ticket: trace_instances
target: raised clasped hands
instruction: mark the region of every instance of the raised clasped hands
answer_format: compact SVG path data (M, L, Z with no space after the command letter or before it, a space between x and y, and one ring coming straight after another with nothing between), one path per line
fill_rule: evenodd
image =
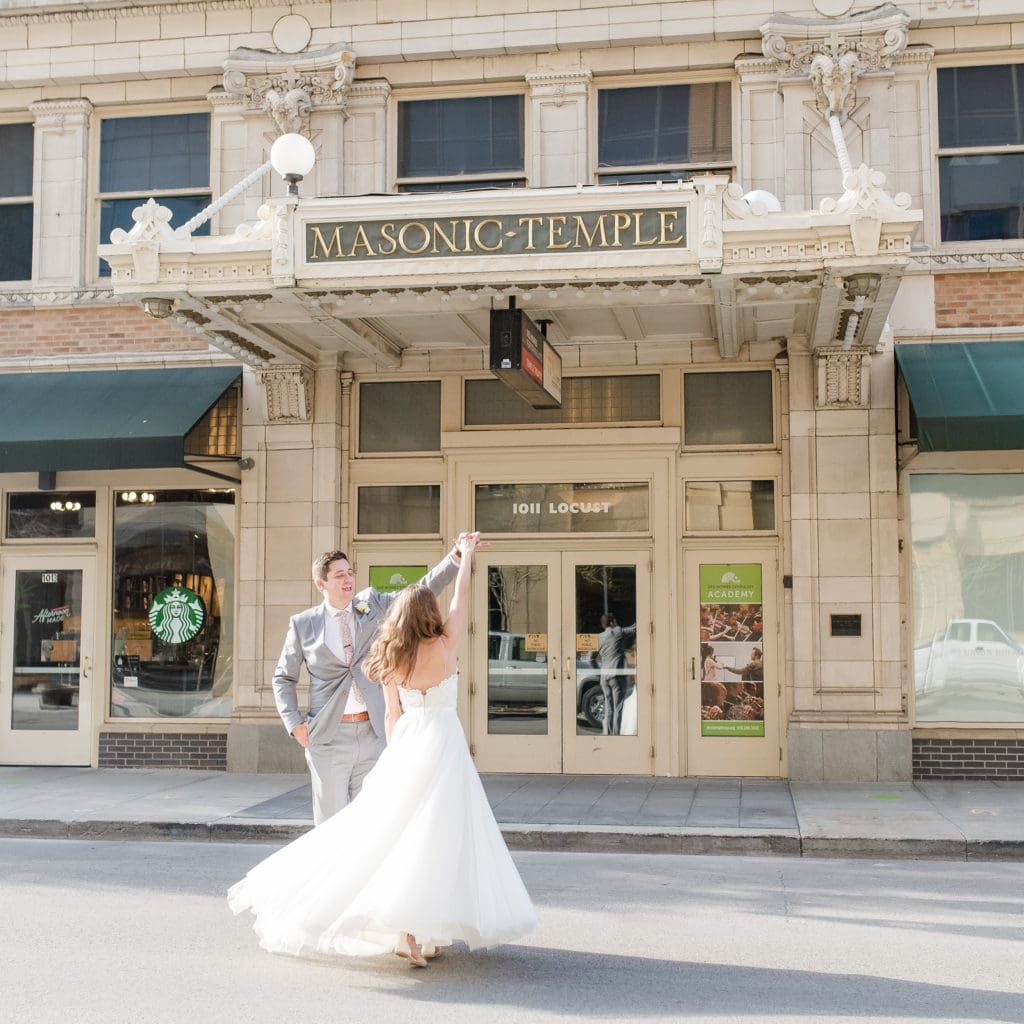
M479 532L467 532L460 533L456 539L456 547L462 557L468 557L481 546L481 536Z

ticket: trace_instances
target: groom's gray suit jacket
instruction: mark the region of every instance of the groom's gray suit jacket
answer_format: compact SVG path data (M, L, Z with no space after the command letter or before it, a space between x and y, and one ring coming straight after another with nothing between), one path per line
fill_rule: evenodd
M353 596L353 654L351 666L345 665L336 657L325 642L325 614L323 603L291 617L285 642L272 681L277 708L289 734L299 723L307 722L311 746L329 738L338 726L354 676L363 695L374 731L382 740L385 736L385 704L382 687L366 678L362 669L362 663L379 631L389 606L399 595L382 593L370 587ZM438 595L455 578L459 564L449 555L420 581ZM308 715L300 711L297 698L298 676L304 663L310 676L310 699Z

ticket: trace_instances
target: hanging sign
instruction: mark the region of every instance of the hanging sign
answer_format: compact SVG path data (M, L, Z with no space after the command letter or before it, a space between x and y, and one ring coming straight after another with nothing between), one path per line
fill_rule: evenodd
M492 309L490 328L490 370L534 408L559 408L561 404L562 380L561 358L539 328L521 309Z

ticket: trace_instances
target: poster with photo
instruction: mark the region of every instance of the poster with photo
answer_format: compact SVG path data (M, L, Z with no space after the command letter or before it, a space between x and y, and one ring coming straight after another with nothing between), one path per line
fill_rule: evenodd
M700 603L700 645L701 735L711 737L763 737L765 733L764 712L764 657L762 575L760 564L701 564L699 568Z

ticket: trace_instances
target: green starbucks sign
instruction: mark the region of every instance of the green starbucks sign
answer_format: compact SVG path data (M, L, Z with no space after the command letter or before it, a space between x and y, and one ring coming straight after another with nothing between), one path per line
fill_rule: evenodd
M163 590L156 594L149 609L148 618L153 634L162 641L175 644L187 642L196 636L202 628L205 620L205 607L201 598L192 590L182 587L171 587Z

